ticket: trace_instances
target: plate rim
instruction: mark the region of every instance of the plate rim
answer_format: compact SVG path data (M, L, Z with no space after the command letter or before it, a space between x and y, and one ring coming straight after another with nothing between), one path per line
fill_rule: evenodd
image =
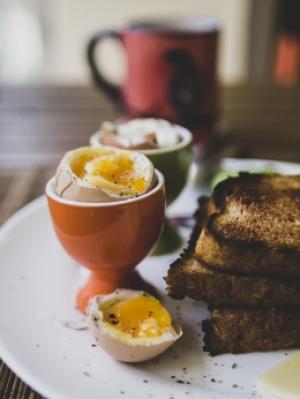
M258 162L265 163L272 163L280 165L283 165L291 167L295 167L300 168L300 162L294 162L279 160L274 159L270 158L271 159L263 158L247 158L229 157L225 157L221 159L220 164L225 161L228 162L232 161L236 161L248 163L248 162L253 163L255 162L260 163Z

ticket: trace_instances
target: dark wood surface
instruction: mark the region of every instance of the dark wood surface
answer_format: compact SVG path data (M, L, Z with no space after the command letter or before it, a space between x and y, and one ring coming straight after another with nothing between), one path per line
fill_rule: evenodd
M0 90L0 225L19 208L43 193L45 183L52 174L59 159L65 151L88 143L89 136L95 131L103 120L114 120L119 114L106 99L93 89L82 87L17 88L3 87ZM242 86L222 89L221 100L222 117L220 122L221 130L229 135L231 143L244 148L249 156L254 157L300 162L300 89L283 89L267 86ZM41 398L17 377L0 360L0 399L34 399Z
M67 149L86 144L90 135L95 131L103 120L115 119L118 114L115 108L101 95L95 90L84 87L16 88L0 88L0 168L5 167L54 164ZM221 111L220 123L222 130L231 135L232 141L246 148L250 156L262 158L272 158L281 160L300 161L300 88L286 89L262 85L264 86L241 86L222 89L220 93Z

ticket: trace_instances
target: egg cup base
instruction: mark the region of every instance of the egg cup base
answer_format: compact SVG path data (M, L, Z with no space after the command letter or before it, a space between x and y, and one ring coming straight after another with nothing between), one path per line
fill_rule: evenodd
M103 271L93 271L85 285L81 287L76 296L76 307L81 313L86 314L86 313L90 299L96 295L104 295L109 294L120 288L139 290L146 292L152 295L156 295L156 290L151 284L144 280L136 270L133 270L126 273L123 271L117 274L115 273L111 274L107 273L104 276Z

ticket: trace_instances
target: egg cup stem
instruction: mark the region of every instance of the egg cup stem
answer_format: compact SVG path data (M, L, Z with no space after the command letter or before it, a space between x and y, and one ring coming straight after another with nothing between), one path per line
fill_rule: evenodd
M145 281L136 270L132 269L128 270L109 270L105 268L102 270L92 271L87 283L78 291L76 298L76 308L85 315L90 299L96 295L105 295L115 291L117 288L127 288L131 289L142 290L151 294L155 294L155 290L153 286Z

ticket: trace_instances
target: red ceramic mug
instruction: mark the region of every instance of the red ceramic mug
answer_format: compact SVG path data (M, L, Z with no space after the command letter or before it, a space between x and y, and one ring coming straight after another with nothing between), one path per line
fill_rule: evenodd
M131 118L151 116L159 118L164 118L194 130L212 126L216 122L217 114L217 82L216 73L218 25L215 19L209 18L196 18L192 19L152 23L148 22L134 23L119 31L109 30L103 30L96 33L90 40L87 50L87 55L93 78L98 87L111 97L114 101L120 105L124 116ZM127 60L127 77L121 87L115 86L105 79L96 63L95 56L95 50L100 41L108 37L118 39L124 47Z

